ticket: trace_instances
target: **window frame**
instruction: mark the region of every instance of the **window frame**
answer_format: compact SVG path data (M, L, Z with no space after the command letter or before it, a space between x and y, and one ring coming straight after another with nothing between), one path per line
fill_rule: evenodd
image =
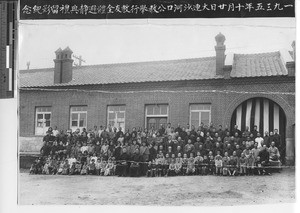
M190 104L189 109L189 122L191 127L192 123L192 112L198 112L199 114L199 122L198 126L195 126L195 128L198 128L200 125L202 121L201 120L201 112L209 112L209 120L208 124L203 123L205 124L203 125L209 125L211 122L211 109L212 105L209 103L192 103L194 104ZM209 111L208 109L202 109L192 110L192 106L196 106L194 105L207 105L205 106L209 105L210 107Z
M72 131L72 132L79 128L81 132L83 128L87 128L87 122L88 106L86 105L72 105L74 106L70 106L70 110L69 117L70 115L69 123L70 121L69 126L69 127ZM86 125L82 127L80 127L80 118L81 118L80 114L82 114L85 113L85 117ZM72 116L73 114L77 114L78 115L77 122L77 126L72 126ZM72 108L76 108L78 107L84 107L86 108L85 112L84 110L72 111Z
M169 121L169 116L170 108L169 104L165 103L162 103L158 104L146 104L145 107L145 117L144 115L145 123L145 128L147 128L148 124L147 122L148 118L167 118L167 124ZM167 108L167 113L165 114L156 114L148 115L148 108L146 108L150 106L166 106ZM161 113L161 108L160 111Z
M114 122L117 123L119 122L115 122L119 119L118 118L117 114L120 112L124 113L124 128L122 128L122 132L126 133L125 132L126 128L126 105L124 104L120 104L118 105L107 105L106 116L107 114L106 124L107 122L107 127L109 126L110 122L110 120L113 120L111 119L109 119L109 113L115 113L115 115ZM119 107L119 108L118 110L110 110L110 107ZM122 107L124 107L124 111L122 111L119 109ZM113 129L116 126L112 126ZM118 128L117 126L116 128Z
M52 119L52 106L36 106L35 109L35 116L34 131L34 135L41 136L41 135L45 135L49 127L51 127ZM42 114L43 116L42 122L43 126L38 126L38 114ZM47 128L46 123L45 114L50 114L50 119L47 120L50 120L50 124ZM37 133L38 129L39 128L43 129L43 133ZM50 111L44 110L43 109L48 108L50 109ZM42 110L40 111L37 109L42 109Z

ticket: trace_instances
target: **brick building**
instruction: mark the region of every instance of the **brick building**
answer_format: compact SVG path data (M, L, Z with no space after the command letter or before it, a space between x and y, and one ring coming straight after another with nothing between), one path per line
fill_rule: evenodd
M256 54L236 54L226 53L225 36L219 33L215 38L216 42L215 50L217 55L211 57L164 61L97 65L73 67L72 52L70 48L59 49L55 52L54 67L46 69L26 70L20 70L20 129L20 153L38 152L42 142L42 136L49 126L56 126L60 129L70 129L83 128L92 129L94 125L109 125L130 129L134 127L149 127L170 122L175 127L179 122L183 127L188 123L197 126L202 122L206 124L211 122L217 126L221 124L230 128L237 124L243 132L248 125L252 131L254 124L262 134L266 131L272 131L277 128L284 139L286 146L286 157L289 162L294 162L295 91L295 64L294 59L295 47L289 52L282 51Z

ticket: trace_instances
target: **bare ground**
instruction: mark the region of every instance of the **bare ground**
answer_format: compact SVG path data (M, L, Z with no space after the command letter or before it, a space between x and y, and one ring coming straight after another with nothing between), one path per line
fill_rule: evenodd
M69 176L47 175L32 175L22 172L19 175L19 196L18 203L22 205L47 205L56 204L65 205L67 204L78 205L162 205L166 206L175 205L198 206L221 205L234 206L232 205L267 204L276 203L291 203L295 202L295 169L285 169L280 173L276 173L271 176L252 176L230 177L208 176L187 176L150 178L142 177L137 178L86 176Z

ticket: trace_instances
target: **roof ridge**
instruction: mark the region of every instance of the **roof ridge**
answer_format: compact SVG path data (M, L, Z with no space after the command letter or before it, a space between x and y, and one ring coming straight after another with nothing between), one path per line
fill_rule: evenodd
M163 62L161 63L167 62L165 63L177 62L190 61L195 60L202 61L206 60L213 59L216 57L214 56L208 56L208 57L190 58L173 59L165 60L156 60L146 61L128 62L123 62L109 63L97 64L87 65L77 66L73 66L73 69L75 69L89 67L106 66L113 65L120 65L137 64L141 64L156 63ZM54 69L54 67L52 68L41 68L25 70L19 70L23 72L29 71L27 72L42 70L50 69Z
M240 53L235 53L234 56L240 57L244 57L248 56L246 57L252 56L254 57L267 56L278 54L280 54L280 51L271 51L271 52L255 53L248 53L244 54L242 53L238 54Z
M51 68L47 67L49 68L39 68L31 69L27 70L29 69L26 69L18 70L23 73L31 73L39 71L54 71L54 67L49 67Z
M142 64L163 62L173 62L178 61L178 62L194 60L204 60L213 59L216 57L214 56L210 56L208 57L192 58L173 59L165 60L157 60L145 61L129 62L124 62L108 63L100 64L86 65L80 66L83 67L99 66L112 65L118 65L135 64ZM80 68L78 67L73 67L76 68Z

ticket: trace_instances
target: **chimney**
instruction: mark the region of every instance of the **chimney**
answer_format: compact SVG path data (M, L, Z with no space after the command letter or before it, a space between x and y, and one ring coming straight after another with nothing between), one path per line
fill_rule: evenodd
M59 49L55 51L56 57L54 60L55 65L54 70L54 84L65 83L67 83L71 81L72 79L72 67L73 61L71 57L72 57L72 50L68 47L66 47L63 51L60 47Z
M295 76L295 62L293 58L293 51L289 51L285 49L281 49L280 52L280 58L283 64L284 65L285 65L288 75L289 76Z
M291 45L293 49L292 54L292 60L286 62L286 67L288 72L288 76L295 76L295 70L296 54L296 48L295 41L293 41Z
M222 75L224 74L224 70L225 56L225 52L226 46L224 44L225 40L225 36L223 34L219 33L215 38L217 45L215 46L216 54L216 75Z
M293 49L293 52L292 57L295 62L296 56L296 50L295 41L293 41L291 45Z

